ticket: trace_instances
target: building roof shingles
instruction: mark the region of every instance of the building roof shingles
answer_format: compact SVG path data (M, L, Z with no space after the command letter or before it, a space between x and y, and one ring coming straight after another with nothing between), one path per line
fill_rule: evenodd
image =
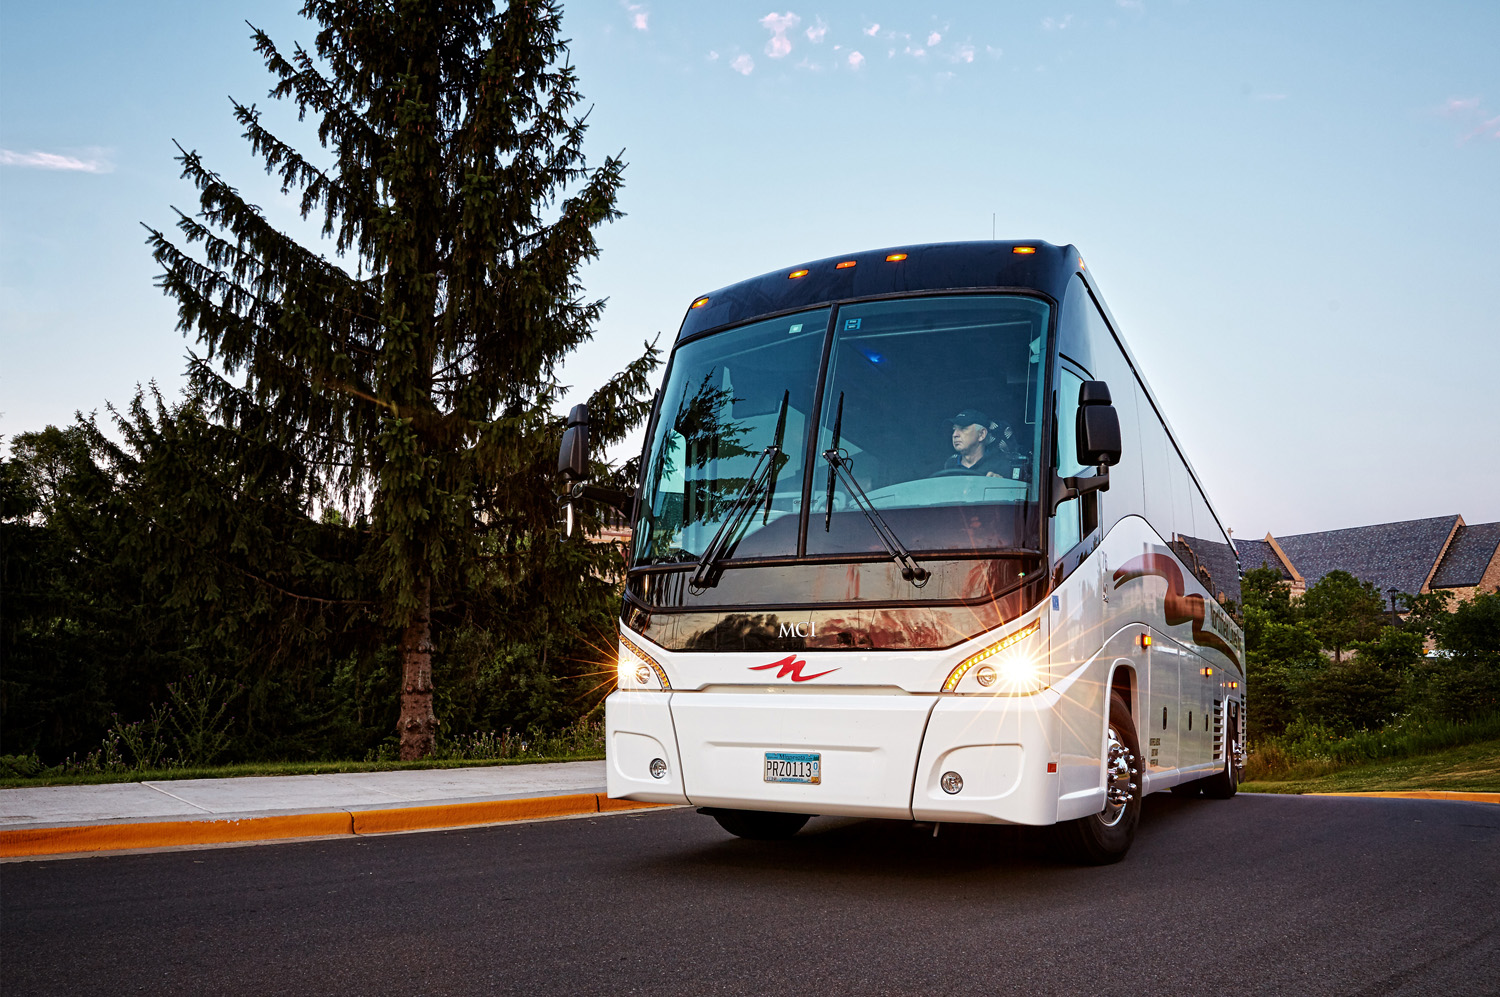
M1500 544L1500 522L1461 527L1431 582L1433 588L1465 587L1478 585Z
M1268 542L1261 540L1244 540L1236 539L1234 543L1243 571L1248 571L1258 569L1264 566L1276 571L1284 581L1292 578Z
M1439 559L1459 517L1451 515L1440 517L1277 538L1277 542L1310 587L1333 570L1344 570L1364 581L1372 582L1382 593L1393 587L1400 592L1412 594L1418 593Z

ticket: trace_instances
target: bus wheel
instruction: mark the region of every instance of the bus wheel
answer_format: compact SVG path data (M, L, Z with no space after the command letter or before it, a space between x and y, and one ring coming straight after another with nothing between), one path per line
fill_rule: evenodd
M714 808L700 811L713 816L723 829L736 836L752 840L784 840L793 836L810 820L810 815L759 811L720 809Z
M1225 768L1220 773L1201 781L1204 794L1213 799L1227 799L1236 795L1239 781L1240 769L1238 763L1238 746L1231 740L1226 756Z
M1070 858L1083 864L1098 865L1116 862L1123 858L1131 846L1139 820L1142 804L1138 767L1140 756L1137 732L1124 699L1116 692L1110 699L1105 765L1106 797L1104 809L1100 813L1057 825L1058 842Z

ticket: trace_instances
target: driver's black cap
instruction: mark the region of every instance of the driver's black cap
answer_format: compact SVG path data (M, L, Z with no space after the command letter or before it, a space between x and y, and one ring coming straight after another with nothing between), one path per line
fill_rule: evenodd
M964 409L947 421L952 425L965 427L976 424L990 429L993 424L989 416L981 411L974 409Z

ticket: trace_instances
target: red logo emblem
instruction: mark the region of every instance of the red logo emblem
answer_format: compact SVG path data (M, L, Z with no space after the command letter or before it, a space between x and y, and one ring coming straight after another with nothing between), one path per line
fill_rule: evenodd
M804 675L801 670L806 666L807 662L792 655L778 661L759 666L750 666L749 670L759 671L779 668L775 678L785 678L790 676L793 682L805 682L829 674L840 669L835 668L822 672Z

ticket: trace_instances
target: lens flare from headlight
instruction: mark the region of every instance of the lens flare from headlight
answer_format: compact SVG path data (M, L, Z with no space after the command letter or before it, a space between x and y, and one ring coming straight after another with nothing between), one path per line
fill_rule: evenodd
M617 686L622 689L657 690L666 691L671 689L666 673L656 660L622 635L619 639L619 653L617 665ZM655 685L651 681L653 673L656 680Z
M950 673L942 687L943 692L954 692L967 673L981 663L995 674L990 682L983 682L987 692L1002 694L1027 695L1040 691L1047 686L1047 678L1041 669L1045 661L1039 660L1035 649L1022 642L1040 630L1040 620L1032 622L960 662Z

